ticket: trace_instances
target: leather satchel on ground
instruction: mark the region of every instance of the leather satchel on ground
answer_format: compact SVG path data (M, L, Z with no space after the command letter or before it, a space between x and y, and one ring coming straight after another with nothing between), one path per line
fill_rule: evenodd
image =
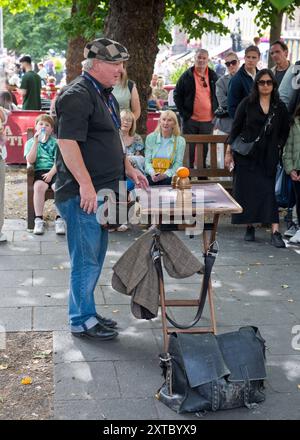
M256 327L248 326L233 332L217 335L210 333L195 334L181 333L171 333L169 341L168 353L160 354L161 367L166 380L156 395L159 400L177 413L195 413L203 411L214 411L241 407L254 408L256 404L265 400L264 389L264 379L266 379L265 360L265 342Z

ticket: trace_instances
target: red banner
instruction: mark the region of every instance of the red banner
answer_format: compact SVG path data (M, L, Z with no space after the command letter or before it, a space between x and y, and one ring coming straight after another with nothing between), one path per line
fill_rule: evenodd
M27 132L28 128L35 128L35 119L41 114L46 113L43 111L13 111L9 116L6 124L4 129L4 133L7 139L6 143L7 153L6 163L11 164L23 164L27 162L24 158L24 146L27 140Z

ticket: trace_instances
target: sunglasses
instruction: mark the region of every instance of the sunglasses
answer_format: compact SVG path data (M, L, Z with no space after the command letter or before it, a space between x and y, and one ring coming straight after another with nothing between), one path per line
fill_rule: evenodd
M261 80L257 81L257 84L260 86L265 86L263 85L271 86L273 85L273 81L271 80Z
M229 67L231 65L235 66L237 64L237 60L236 59L229 61L225 62L226 67Z
M200 77L203 82L203 86L204 88L208 87L206 82L205 77L202 76Z

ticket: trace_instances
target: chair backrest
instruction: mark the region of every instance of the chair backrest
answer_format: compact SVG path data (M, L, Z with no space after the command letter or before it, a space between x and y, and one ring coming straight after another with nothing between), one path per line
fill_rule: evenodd
M195 168L190 168L190 176L193 177L203 176L212 177L230 177L231 173L224 167L224 160L227 144L228 135L188 135L186 134L182 136L186 139L186 147L184 156L183 165L189 168L189 150L191 145L195 145L196 147ZM208 151L207 168L203 168L204 144L208 144ZM223 156L221 161L218 161L218 147Z

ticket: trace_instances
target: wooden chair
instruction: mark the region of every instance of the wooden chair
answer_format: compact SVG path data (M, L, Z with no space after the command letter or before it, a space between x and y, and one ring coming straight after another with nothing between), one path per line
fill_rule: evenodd
M225 159L225 155L228 135L183 135L186 141L186 147L184 156L183 165L190 169L190 174L191 178L196 178L200 179L192 183L201 183L210 182L219 183L228 190L232 190L232 174L224 167L219 167L217 159L217 144L222 144L224 157ZM195 168L189 168L189 150L191 145L195 145L196 147ZM203 167L204 144L208 144L208 152L211 160L207 164L207 168ZM230 179L221 179L225 177ZM204 180L203 178L207 178L209 180Z

